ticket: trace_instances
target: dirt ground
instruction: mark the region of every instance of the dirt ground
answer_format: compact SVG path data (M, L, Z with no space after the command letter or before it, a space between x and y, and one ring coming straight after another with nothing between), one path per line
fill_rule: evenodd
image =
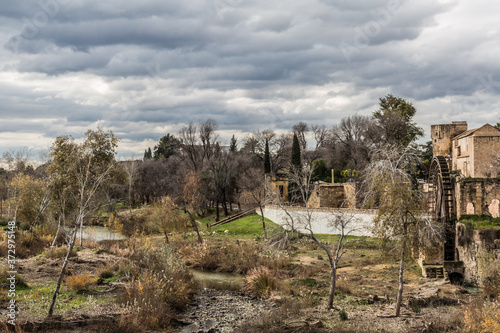
M300 317L291 319L287 324L289 328L297 327L297 331L313 323L321 323L318 327L318 332L335 328L341 332L448 332L455 322L459 325L463 305L469 302L475 297L459 286L452 285L443 280L421 278L416 269L411 265L405 273L404 303L401 317L394 317L398 265L397 261L377 257L372 253L351 251L343 260L338 272L338 288L340 292L335 299L335 310L326 310L325 302L328 289L329 273L328 263L322 256L321 251L313 249L300 249L291 259L294 264L294 273L282 282L290 287L268 299L270 303L279 304L284 297L291 297L301 301L309 300L310 305L304 308ZM116 302L117 293L124 287L124 282L112 282L98 281L96 285L88 291L81 293L71 292L63 285L54 317L50 323L45 319L48 306L64 259L51 259L42 255L28 259L17 260L18 272L31 288L18 292L18 303L19 309L17 321L21 323L31 323L25 326L24 331L57 332L71 332L99 330L113 324L126 310ZM96 277L102 269L119 261L121 257L107 252L94 249L84 249L70 259L67 275L87 274ZM2 294L0 298L0 316L6 319L8 299ZM347 315L347 320L340 320L339 313L343 310ZM3 268L5 260L0 262Z

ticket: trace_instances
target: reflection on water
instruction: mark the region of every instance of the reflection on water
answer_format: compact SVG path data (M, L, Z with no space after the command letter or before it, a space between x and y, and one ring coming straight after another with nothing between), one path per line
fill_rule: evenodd
M243 284L243 279L242 275L225 273L205 271L201 270L191 269L197 288L200 289L208 288L220 290L231 290L235 291L240 289Z
M95 241L100 242L98 241L111 240L120 240L128 238L112 229L107 227L97 226L83 226L83 239ZM80 237L80 232L79 230L76 237Z

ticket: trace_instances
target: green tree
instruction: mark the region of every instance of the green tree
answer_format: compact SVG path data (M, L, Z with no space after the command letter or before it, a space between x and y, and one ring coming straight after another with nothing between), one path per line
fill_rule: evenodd
M271 167L270 154L269 145L269 141L267 138L265 142L264 162L264 173L266 174L271 173Z
M230 150L232 153L236 153L237 151L237 140L234 135L233 133L230 143Z
M160 139L158 144L154 146L153 156L156 160L162 158L166 159L175 154L178 150L180 146L180 141L174 136L168 133Z
M301 153L300 148L300 144L297 136L294 132L292 147L291 155L290 174L300 174L302 170ZM301 202L301 197L299 191L299 185L295 182L289 180L288 191L288 197L291 202Z
M145 150L144 156L144 160L149 159L150 159L154 156L152 156L152 152L150 147L149 146L147 150Z
M115 166L115 152L119 140L114 135L111 131L104 132L101 127L94 131L90 130L86 131L86 139L81 143L77 143L70 137L58 137L51 148L52 161L47 171L55 181L52 185L58 193L68 199L72 205L64 205L72 211L64 213L73 215L73 230L66 257L59 276L49 309L48 316L52 316L55 303L69 258L71 252L75 244L78 226L82 232L84 222L90 214L98 209L102 203L97 200L98 193L108 181L112 178ZM82 240L82 233L80 233L80 245Z
M331 175L329 171L326 166L326 162L325 159L321 158L313 161L313 170L312 181L327 181L331 180Z
M396 144L405 147L424 135L423 129L416 124L412 120L416 113L416 109L411 103L402 98L393 96L392 94L389 94L384 97L380 98L379 109L373 113L373 117L377 120L379 126L383 132L385 141L389 144Z

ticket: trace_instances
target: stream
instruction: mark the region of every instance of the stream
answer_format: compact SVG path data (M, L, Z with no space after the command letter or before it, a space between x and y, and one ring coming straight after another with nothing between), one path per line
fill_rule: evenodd
M248 296L244 294L240 291L244 281L242 275L225 273L196 270L193 269L192 272L198 291L193 300L186 310L177 320L184 326L179 328L179 332L185 333L204 332L232 332L234 328L246 320L250 320L259 316L275 307L273 303L260 299Z

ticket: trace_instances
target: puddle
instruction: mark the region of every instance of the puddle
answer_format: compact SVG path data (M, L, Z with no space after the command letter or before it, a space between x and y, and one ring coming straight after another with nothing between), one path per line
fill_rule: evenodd
M198 289L203 289L230 290L235 291L239 290L243 284L244 280L242 276L237 274L224 273L199 270L195 269L191 269L196 285Z
M83 226L83 239L100 242L100 241L115 240L119 240L126 239L127 237L116 231L110 228L101 226ZM77 239L79 239L80 235L80 230L78 230Z

